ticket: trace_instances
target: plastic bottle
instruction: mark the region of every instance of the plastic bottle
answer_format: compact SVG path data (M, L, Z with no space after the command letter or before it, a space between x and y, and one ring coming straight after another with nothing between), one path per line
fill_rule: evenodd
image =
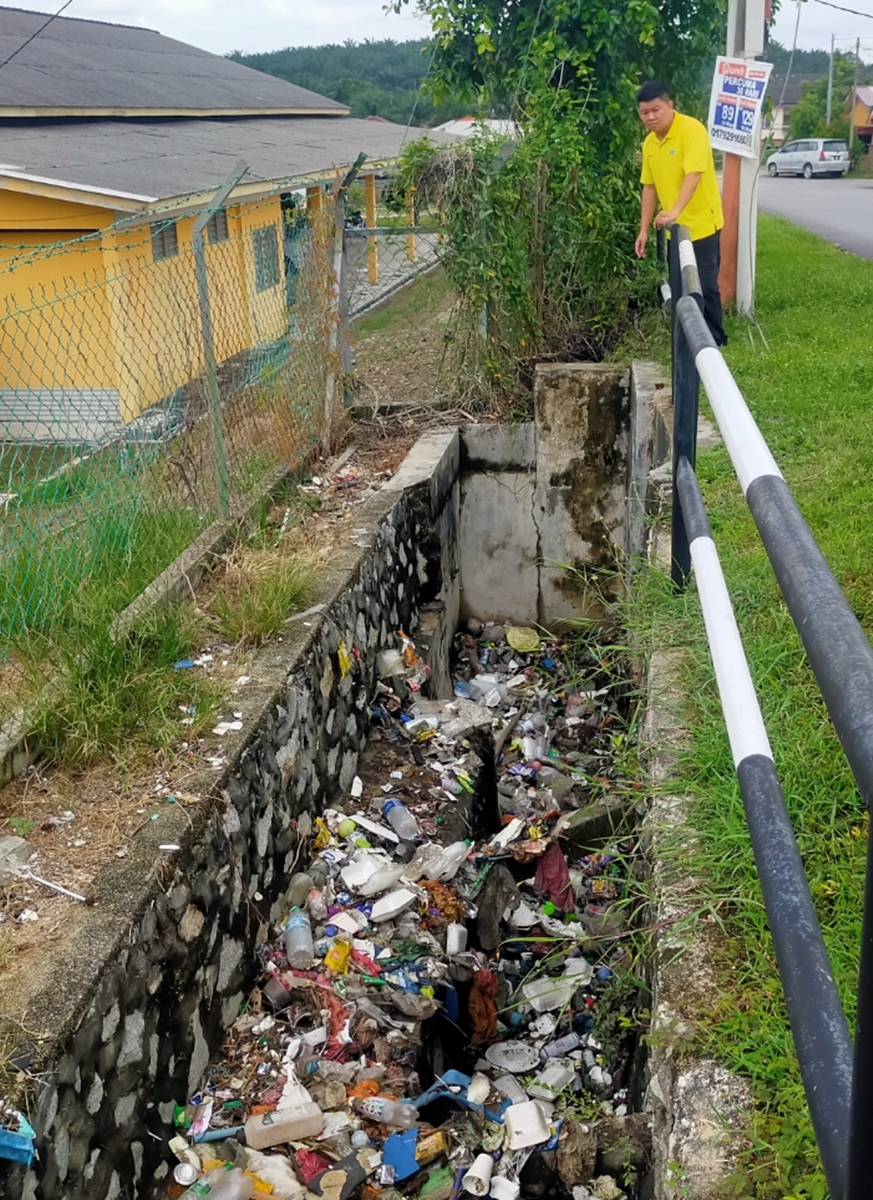
M312 931L308 915L299 908L294 908L288 918L285 925L284 939L287 958L290 966L300 969L307 969L311 967L314 955L314 948Z
M384 806L382 812L384 818L397 834L401 840L410 841L417 839L420 835L417 821L402 802L395 800L389 800Z
M329 869L324 861L317 857L309 866L306 873L310 876L316 888L324 888L330 875Z
M287 896L287 901L292 908L303 908L310 891L314 886L312 877L307 873L299 872L292 876Z
M306 906L311 918L317 922L326 920L328 908L322 891L317 888L313 887L309 892L307 897Z
M223 1170L209 1173L207 1177L212 1183L212 1191L210 1195L210 1200L252 1200L254 1192L253 1181L250 1176L246 1176L241 1168L235 1168L229 1171Z
M352 1099L354 1110L367 1119L399 1129L410 1129L420 1123L419 1113L414 1105L380 1096L361 1099Z
M581 1045L581 1039L577 1033L570 1033L543 1047L543 1054L548 1057L559 1057L570 1053Z
M292 1141L296 1141L316 1136L322 1132L324 1125L324 1117L322 1111L314 1101L310 1100L292 1106L288 1108L250 1117L245 1122L245 1143L253 1149L260 1150Z

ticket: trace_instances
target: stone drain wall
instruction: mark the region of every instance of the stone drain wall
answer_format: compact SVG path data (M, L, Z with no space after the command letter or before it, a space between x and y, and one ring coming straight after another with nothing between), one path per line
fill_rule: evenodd
M308 629L293 624L283 646L266 648L260 663L261 698L245 712L247 733L241 736L223 781L215 804L169 817L186 823L175 838L182 848L168 866L156 846L174 838L165 822L153 835L148 826L131 847L132 868L113 864L95 884L97 902L53 975L55 1000L38 1011L39 1039L20 1038L17 1054L31 1057L29 1071L38 1081L29 1111L39 1135L39 1162L32 1167L0 1165L0 1194L7 1200L107 1200L142 1197L166 1171L166 1133L175 1102L193 1093L250 987L252 954L260 923L267 920L295 859L297 816L317 812L351 783L366 736L375 655L397 628L416 629L420 604L426 602L428 635L437 648L448 644L456 622L457 597L452 595L458 502L458 436L454 431L423 438L390 486L356 513L358 545L339 552L324 609ZM352 655L352 668L344 675L338 651L342 642ZM100 934L115 929L110 944Z

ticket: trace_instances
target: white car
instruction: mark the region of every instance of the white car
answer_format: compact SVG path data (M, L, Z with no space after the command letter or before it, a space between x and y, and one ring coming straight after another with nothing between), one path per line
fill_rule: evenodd
M841 140L817 138L791 141L785 144L766 160L768 174L772 177L782 174L802 175L806 180L818 175L838 178L850 168L850 157L847 143Z

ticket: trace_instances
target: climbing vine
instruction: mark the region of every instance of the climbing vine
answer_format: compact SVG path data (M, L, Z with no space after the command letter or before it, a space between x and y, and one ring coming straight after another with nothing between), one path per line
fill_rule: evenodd
M680 107L695 108L724 27L722 0L669 0L659 6L644 0L421 0L418 6L432 21L436 42L430 81L433 90L464 94L484 113L513 115L520 131L509 147L486 135L450 149L419 142L406 149L401 186L415 186L418 204L437 208L448 233L446 264L484 349L485 375L492 384L511 386L521 368L533 358L560 353L583 358L600 358L620 334L633 310L653 294L651 264L640 266L632 250L638 219L638 155L642 132L636 112L635 91L644 77L667 77Z

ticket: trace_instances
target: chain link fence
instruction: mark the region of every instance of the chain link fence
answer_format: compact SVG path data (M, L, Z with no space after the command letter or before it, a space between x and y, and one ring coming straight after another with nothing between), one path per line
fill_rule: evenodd
M378 414L379 410L428 407L457 399L461 340L458 335L459 304L443 264L446 244L437 213L419 212L413 204L398 204L392 195L393 179L387 175L374 179L366 198L366 217L350 204L345 237L344 282L354 374L354 403L360 411Z
M328 451L348 407L431 406L457 393L456 299L442 264L443 236L433 214L397 213L389 202L391 175L370 172L361 183L312 188L292 180L253 200L224 202L221 188L206 207L192 204L134 217L63 242L54 234L0 234L0 503L3 513L0 577L0 720L19 708L26 692L53 675L60 645L81 647L142 592L214 519L232 514L235 504L280 466L301 464L316 447ZM366 223L353 202L365 191ZM242 165L223 190L227 196L242 173Z
M48 677L58 639L111 621L215 518L228 515L234 504L280 464L297 464L319 443L328 448L340 409L335 200L325 191L307 213L305 190L289 186L256 200L221 208L154 215L142 223L129 219L62 244L47 235L2 235L0 293L0 502L3 512L0 576L0 714L20 704L23 683Z

